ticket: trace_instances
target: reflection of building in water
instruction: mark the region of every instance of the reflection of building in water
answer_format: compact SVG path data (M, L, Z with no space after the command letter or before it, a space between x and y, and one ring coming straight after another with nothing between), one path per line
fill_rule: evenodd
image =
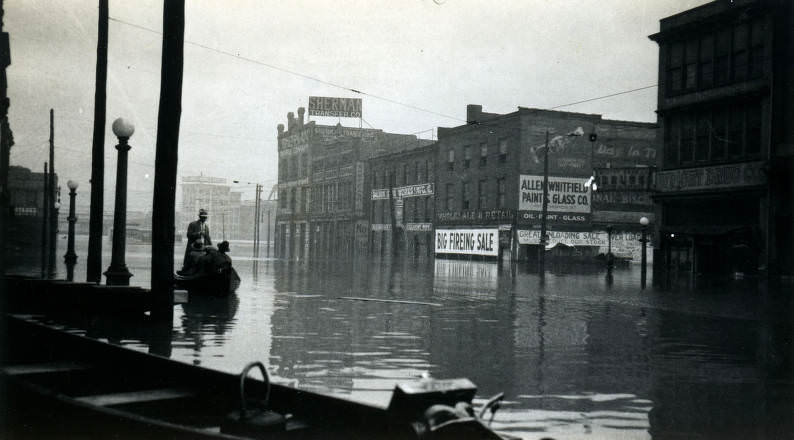
M441 294L445 296L487 298L493 299L498 295L499 279L499 265L494 262L436 259L434 265L433 291L437 294Z

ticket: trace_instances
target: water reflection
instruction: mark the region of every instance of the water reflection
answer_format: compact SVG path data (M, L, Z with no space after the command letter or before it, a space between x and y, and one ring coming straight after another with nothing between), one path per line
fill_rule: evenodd
M638 266L616 267L609 275L604 267L548 265L545 278L523 265L457 260L413 260L396 263L387 258L317 261L310 264L263 259L255 263L233 256L243 282L236 295L227 299L195 298L174 310L173 329L155 329L144 319L110 317L71 321L90 335L185 361L236 373L250 360L264 360L277 381L352 399L385 405L396 382L417 380L425 371L436 377L468 377L479 386L477 404L503 390L508 398L493 425L526 438L652 438L657 439L790 438L794 428L789 418L794 404L793 303L786 289L767 286L750 280L725 284L700 282L698 289L640 290ZM131 269L138 279L148 277L144 263Z

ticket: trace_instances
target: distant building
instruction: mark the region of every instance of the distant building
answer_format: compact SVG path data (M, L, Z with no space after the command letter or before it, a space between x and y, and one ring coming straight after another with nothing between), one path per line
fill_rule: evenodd
M207 222L210 226L210 235L214 241L219 241L224 238L229 239L238 239L243 238L239 232L241 196L240 192L231 191L232 187L228 184L226 179L201 175L203 176L183 176L181 184L182 194L182 204L181 217L176 226L176 234L182 236L186 234L188 224L198 219L199 208L207 209L209 214Z
M663 133L663 153L659 157L655 184L658 242L656 279L668 281L682 275L687 277L713 274L792 273L794 269L794 239L792 209L794 205L794 97L794 8L789 0L719 0L661 19L659 32L648 37L659 44L658 112Z
M433 224L435 204L435 144L426 145L411 143L414 148L392 154L377 156L370 159L368 165L369 198L370 250L374 254L384 256L394 253L414 257L433 255Z
M44 215L44 172L33 172L26 168L18 166L9 166L8 189L10 195L9 206L8 243L3 243L3 251L6 252L9 273L13 273L15 269L37 267L41 257L41 250ZM53 243L57 235L57 230L48 226L48 242ZM58 193L54 190L51 201L58 201ZM56 173L53 188L58 188L58 177Z
M451 128L439 128L436 151L435 232L436 255L496 258L531 259L537 255L540 238L546 134L549 133L549 202L546 220L549 238L547 249L559 244L575 248L575 255L590 257L607 251L609 225L618 233L639 230L639 217L652 215L648 203L642 208L625 203L633 198L637 188L624 188L620 200L612 198L613 204L601 204L602 210L594 210L591 184L600 181L599 170L616 168L641 167L637 172L648 184L650 176L649 167L656 163L656 124L602 119L601 115L523 108L508 114L485 113L480 105L468 105L467 124ZM623 171L624 176L635 172Z
M369 198L365 191L365 177L367 160L373 156L399 151L421 143L415 136L385 133L381 130L315 124L315 120L304 123L304 109L299 107L297 119L290 111L286 131L283 124L278 124L278 155L279 159L278 188L278 209L276 221L276 256L288 259L303 259L310 255L321 257L339 255L351 255L355 250L366 251L369 235Z

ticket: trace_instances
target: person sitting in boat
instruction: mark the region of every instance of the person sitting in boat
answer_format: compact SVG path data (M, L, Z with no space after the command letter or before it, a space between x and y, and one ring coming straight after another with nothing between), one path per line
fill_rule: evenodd
M203 273L210 274L216 274L230 269L232 265L231 262L231 258L226 254L229 250L229 245L228 241L222 241L217 248L210 246L206 247L206 252L199 262L199 266Z
M203 208L199 210L199 219L190 223L187 229L187 237L188 241L186 245L185 255L183 263L183 272L189 265L188 258L192 248L192 244L196 241L201 241L203 245L212 245L212 241L210 237L209 228L206 222L208 215L208 211Z
M206 250L202 240L194 240L192 243L186 255L185 264L182 269L178 273L181 275L191 275L199 273L202 268L202 260L206 255Z

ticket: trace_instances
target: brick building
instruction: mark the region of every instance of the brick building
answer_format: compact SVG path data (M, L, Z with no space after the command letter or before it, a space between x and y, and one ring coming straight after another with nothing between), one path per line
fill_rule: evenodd
M656 163L656 124L607 120L598 115L524 108L508 114L484 113L480 105L468 105L467 110L467 125L450 128L439 128L436 155L436 255L477 255L485 257L507 257L521 259L536 255L540 236L542 193L546 137L549 132L549 205L547 221L551 245L561 243L576 247L587 254L601 253L606 245L606 226L637 214L624 209L621 214L597 213L592 210L590 183L596 169L618 167L648 167Z
M794 167L794 133L790 128L794 122L794 35L794 6L786 0L720 0L662 19L659 32L649 37L659 45L659 67L658 112L663 133L663 153L659 158L655 185L658 245L656 279L668 281L680 276L688 277L706 274L792 273L794 240L792 234L792 171Z
M371 190L369 210L370 238L370 253L383 256L394 254L415 257L433 255L433 223L435 204L434 196L435 192L435 144L423 145L427 141L418 141L410 144L410 149L401 152L373 157L368 164L368 179Z
M357 251L365 252L368 246L369 232L369 184L365 178L367 162L371 157L392 153L416 145L419 141L415 136L387 133L380 130L318 124L314 121L304 122L304 109L299 107L297 119L290 111L286 130L281 123L278 127L279 175L278 180L278 208L276 218L276 255L281 258L300 259L312 256L321 258L339 255L351 255Z

